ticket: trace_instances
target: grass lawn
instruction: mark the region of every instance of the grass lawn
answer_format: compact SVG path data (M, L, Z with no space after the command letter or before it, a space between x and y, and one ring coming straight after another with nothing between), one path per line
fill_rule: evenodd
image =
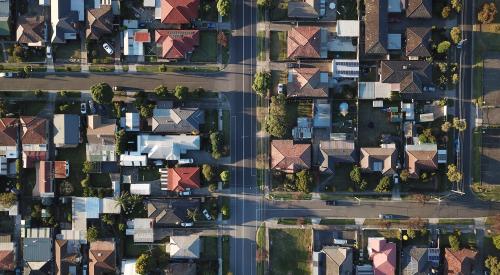
M350 172L353 168L353 164L341 163L336 163L334 169L334 173L332 178L328 183L330 186L330 191L335 192L342 191L346 191L350 188L352 188L352 184L350 178Z
M217 21L218 17L217 9L215 0L201 0L200 3L200 19L204 21Z
M211 131L217 131L218 127L218 121L217 117L218 115L218 111L214 109L208 109L210 110L205 110L205 122L201 127L200 131L203 133L208 133Z
M105 174L91 173L90 176L90 181L89 186L94 187L102 187L107 188L111 187L111 179L109 174Z
M439 220L438 224L443 225L472 225L474 224L474 220L472 219L439 219Z
M201 243L201 249L200 258L206 260L216 260L218 256L217 253L217 237L215 236L202 236L200 237Z
M224 142L227 144L229 144L230 140L230 111L228 110L223 110L222 113L223 117L222 120L223 124L223 128Z
M287 59L287 32L281 31L271 31L270 34L270 45L269 43L270 51L270 60L275 61L283 61Z
M460 239L460 247L463 248L475 248L476 246L476 242L475 235L472 233L462 233L459 239ZM439 240L440 246L441 248L450 247L449 240L449 236L453 234L451 233L443 233L439 235Z
M480 184L476 183L472 185L471 186L472 190L475 192L476 196L482 200L489 201L500 201L500 186L498 185Z
M20 115L29 116L36 116L43 109L44 109L47 104L46 102L42 101L18 101L13 104L9 104L8 108L9 112L14 113L19 113Z
M166 66L166 70L163 72L217 72L220 70L219 67L215 66ZM141 65L136 67L137 72L154 73L161 73L160 66L156 65Z
M284 20L288 18L288 0L273 0L271 4L271 8L269 12L270 21L277 21Z
M81 70L81 66L79 65L66 65L62 66L55 66L55 71L58 72L80 72Z
M262 223L259 227L256 233L256 240L257 250L260 255L266 255L267 253L265 250L266 236L266 232L265 223ZM264 275L265 271L265 264L264 260L260 257L259 259L258 257L256 263L257 275Z
M80 144L77 148L73 148L57 149L57 153L56 160L65 160L69 161L69 167L70 171L68 180L73 186L74 190L72 194L74 196L81 196L83 192L82 187L80 183L84 176L82 172L82 165L86 158L85 151L86 153L86 149L84 144Z
M229 236L223 236L222 239L222 274L228 274L230 266L230 241Z
M270 195L274 200L311 200L312 198L312 194L308 194L296 192L295 193L291 192L271 192Z
M92 72L113 72L115 71L115 67L113 66L108 66L94 65L90 65L89 67L89 71Z
M140 256L143 252L145 252L149 250L149 246L148 245L140 244L135 244L133 238L133 236L127 236L125 240L125 247L124 252L125 256L130 257L136 258Z
M265 61L266 58L265 53L265 31L257 31L257 59L260 61Z
M311 274L312 234L312 230L308 229L269 229L270 255L270 268L271 274L281 275L294 274Z
M191 57L192 62L217 62L217 33L214 31L200 31L200 41L199 46L195 48Z
M288 122L292 125L295 125L298 117L307 117L311 118L313 114L312 113L312 101L302 100L301 101L297 101L287 102L287 103L286 107L288 119L287 117Z
M483 95L483 85L482 81L483 69L483 54L489 51L498 51L498 46L496 46L500 44L500 24L497 23L476 25L473 26L474 36L474 63L473 67L474 77L474 83L473 98L480 99ZM480 4L477 4L477 7L480 8ZM496 20L498 22L498 16Z
M372 101L359 101L359 108L358 112L359 122L358 124L359 128L359 133L363 133L358 137L360 147L377 147L380 143L380 139L382 134L391 134L395 135L398 133L397 129L396 124L389 121L389 114L376 109L372 108Z
M353 219L321 219L320 224L323 225L353 225L355 224L355 220Z
M307 224L311 224L311 219L292 218L291 218L281 218L278 220L278 224L289 225L298 225Z
M54 58L56 62L60 60L62 61L66 61L70 59L80 59L81 57L81 45L80 40L76 40L72 41L68 41L64 44L59 45L55 46L54 53Z
M80 102L74 102L74 103L66 101L60 101L62 102L57 102L55 108L55 113L60 114L75 114L79 115L80 113ZM63 109L67 107L61 107L63 106L68 106L67 109Z
M496 248L493 242L492 236L485 236L483 240L483 245L484 251L482 251L485 257L489 255L494 256L500 257L500 250Z
M139 176L138 176L140 181L151 181L156 180L160 178L160 174L158 168L154 167L142 167L144 168L139 168Z

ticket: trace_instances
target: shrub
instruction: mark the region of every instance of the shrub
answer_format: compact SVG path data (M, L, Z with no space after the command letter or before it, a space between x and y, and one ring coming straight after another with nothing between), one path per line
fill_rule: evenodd
M375 189L373 190L376 192L388 192L392 189L391 188L390 178L386 176L384 176L379 182L379 183Z
M361 177L361 170L359 166L355 165L354 164L353 168L350 173L350 179L355 183L361 183L362 178Z
M271 87L271 76L270 72L257 72L255 75L254 80L252 85L252 89L258 94L262 96L267 94L267 93Z
M462 36L461 29L458 27L453 27L450 31L450 36L452 40L455 44L457 44L462 40Z
M460 250L460 241L459 237L455 234L453 234L449 236L448 241L449 239L450 248L452 251L456 251Z
M224 170L226 171L223 171L220 175L221 180L224 182L228 182L230 178L230 172L228 170Z
M207 164L203 164L202 167L202 174L206 182L210 182L212 179L214 175L213 169L212 166L211 166Z
M441 10L441 15L443 19L445 19L449 17L451 11L451 7L447 5L448 6L443 7L442 12Z
M218 187L216 183L211 183L208 188L208 189L210 192L214 192L216 191Z
M492 23L495 19L496 14L498 13L495 2L484 2L481 9L478 13L477 16L479 22L484 24L485 23Z
M99 237L99 232L97 228L93 226L92 226L88 228L87 231L86 237L88 242L92 242L96 241Z
M211 152L212 157L215 159L219 159L222 155L222 149L221 151L222 146L222 142L223 142L221 133L219 132L214 132L210 134Z
M168 90L166 86L162 85L159 86L154 89L155 94L160 97L166 97L168 94Z
M442 41L442 42L438 44L437 48L437 52L441 54L444 53L446 53L449 49L451 47L451 43L448 41Z
M303 170L297 173L296 174L296 179L295 181L297 188L298 191L306 193L309 193L312 186L313 180L312 176L309 171L310 170Z

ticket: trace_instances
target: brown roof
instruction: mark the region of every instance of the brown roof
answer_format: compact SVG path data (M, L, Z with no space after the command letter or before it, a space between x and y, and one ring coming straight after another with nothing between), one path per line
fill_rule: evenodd
M196 263L170 263L168 267L165 271L165 275L175 275L179 274L186 275L195 275L196 273L197 268Z
M456 274L465 275L472 274L472 269L476 260L477 252L469 249L462 249L458 251L453 252L450 248L445 248L445 270L446 268L445 274Z
M115 121L111 119L105 119L98 115L88 115L87 139L89 144L115 144L115 134L117 126Z
M432 0L408 0L407 5L406 12L406 16L409 18L432 18Z
M363 147L361 150L361 156L360 167L363 169L374 172L377 171L381 172L383 174L387 174L394 173L396 166L397 153L396 148L377 148L379 147L372 148ZM381 165L380 168L376 166Z
M273 140L271 144L271 169L279 170L290 173L293 173L303 169L309 169L311 166L311 144L294 144L293 140Z
M16 265L15 266L14 255L14 251L12 250L0 250L0 270L5 271L13 271Z
M432 67L430 63L426 61L382 61L380 67L381 82L386 83L400 83L400 92L409 94L422 93L423 91L423 85L431 83L432 75Z
M199 45L199 30L155 30L155 41L161 49L161 57L167 59L181 59L185 58L187 53L194 51L195 47Z
M365 44L364 46L366 54L387 54L388 41L387 10L388 5L387 0L365 0L365 8L366 12L365 17L365 29L364 33L365 39Z
M412 177L418 177L421 171L430 171L438 169L438 161L437 146L430 146L434 148L419 148L417 147L410 149L407 148L405 156L407 165L408 171Z
M0 118L0 145L3 146L15 146L17 143L16 139L17 137L17 128L16 123L19 121L15 118Z
M89 257L89 275L100 275L106 272L110 273L115 271L116 263L115 245L114 241L95 241L90 244Z
M321 29L318 27L307 26L305 27L295 27L291 29L288 33L287 44L287 54L288 58L321 58L320 52L321 42Z
M432 56L428 48L430 37L431 29L424 27L411 27L406 29L406 56L410 56L425 57Z
M21 117L19 121L21 126L21 140L23 145L28 144L46 144L47 142L46 136L47 138L48 123L46 119L38 117L32 117L24 116L26 117Z
M112 33L113 29L113 18L112 9L110 5L101 5L100 8L94 9L90 9L87 11L88 25L86 31L86 39L100 39L104 35Z
M35 16L33 17L19 17L18 21L18 25L16 38L18 43L33 43L44 42L45 26L45 18L42 16Z
M69 267L72 266L76 266L77 262L76 259L77 255L68 251L68 241L66 240L56 240L55 243L55 254L56 274L58 275L62 275L69 274Z
M287 88L287 97L328 97L328 83L322 83L320 77L321 71L317 68L292 68L289 73L292 77L288 79L292 81L288 83Z

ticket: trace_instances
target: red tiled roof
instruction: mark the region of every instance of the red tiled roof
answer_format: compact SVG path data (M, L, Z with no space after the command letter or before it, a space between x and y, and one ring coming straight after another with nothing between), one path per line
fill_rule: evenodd
M38 190L40 194L49 193L53 192L52 187L52 182L53 178L52 173L52 167L53 163L49 161L40 161L39 163L38 178Z
M47 120L43 118L37 117L31 117L25 116L27 117L21 117L19 121L20 121L21 125L21 137L23 145L28 144L46 144L47 142L46 138L47 132Z
M47 160L47 152L45 151L23 151L23 154L24 168L33 168L35 163L42 160Z
M115 248L115 243L111 241L95 241L90 244L89 257L89 275L99 275L109 273L115 272L116 261Z
M14 146L17 144L16 139L17 135L17 131L16 122L19 121L15 118L1 118L0 121L0 145L5 146Z
M67 177L66 172L67 165L69 165L69 163L65 161L54 161L54 177L57 179L62 179Z
M157 44L161 44L162 52L161 57L168 59L180 59L185 58L186 53L194 51L194 47L199 45L199 30L156 30L155 35L155 40Z
M476 260L477 252L469 249L463 249L454 252L449 248L445 248L445 274L472 274L472 269Z
M306 26L308 27L297 27L293 28L288 32L287 45L287 56L290 58L320 58L321 30L319 27Z
M187 188L196 189L200 187L200 167L179 167L175 168L168 168L168 179L167 190L172 191L183 191Z
M139 31L134 33L134 40L137 42L150 42L151 40L149 32L148 32Z
M292 140L273 140L271 146L271 169L275 169L285 171L283 172L293 173L303 169L309 169L311 165L311 144L294 144Z
M370 258L373 260L374 271L374 275L394 275L396 268L396 244L388 242L384 239L369 239L370 248L372 249Z
M189 24L190 22L198 17L199 0L161 0L161 22L168 24Z
M6 271L10 271L14 270L15 266L14 257L14 251L10 250L2 250L4 251L0 251L0 270Z

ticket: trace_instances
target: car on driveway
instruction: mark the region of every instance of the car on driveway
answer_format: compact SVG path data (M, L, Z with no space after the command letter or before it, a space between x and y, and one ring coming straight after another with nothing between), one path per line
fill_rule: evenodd
M90 111L92 114L95 114L96 112L95 104L93 100L89 100L88 102Z
M87 106L85 102L83 103L81 103L81 107L80 110L82 115L88 114L87 113Z
M279 83L277 89L278 94L283 94L285 90L285 87L283 83Z
M104 41L103 46L102 44L104 50L110 55L112 55L114 52L113 48L111 47L109 43L105 42Z
M209 214L207 209L203 209L202 214L203 212L203 214L207 220L212 220L212 218L210 214Z
M52 57L52 50L51 46L47 46L46 49L46 57L49 59L53 58Z
M393 176L393 181L395 185L398 185L399 183L399 176L396 172Z

